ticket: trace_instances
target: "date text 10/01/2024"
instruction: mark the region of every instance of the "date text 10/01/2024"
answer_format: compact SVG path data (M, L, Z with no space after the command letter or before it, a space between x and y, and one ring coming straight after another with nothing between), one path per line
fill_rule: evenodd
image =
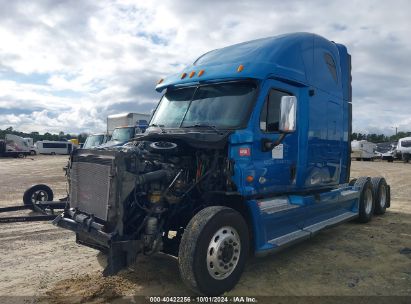
M145 298L151 303L258 303L258 300L254 297L235 296L229 297L224 296L216 297L208 297L204 296L190 297L185 296L183 297L174 296L172 297L151 297Z

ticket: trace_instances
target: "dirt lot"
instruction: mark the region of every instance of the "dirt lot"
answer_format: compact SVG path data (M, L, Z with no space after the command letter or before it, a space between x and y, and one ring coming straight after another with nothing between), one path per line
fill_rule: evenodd
M411 164L377 162L352 162L352 176L367 175L384 175L392 188L392 206L384 216L374 218L370 223L363 225L351 222L320 233L317 237L288 249L276 255L260 259L250 259L240 282L229 295L411 295ZM141 257L133 267L112 278L101 278L102 259L95 250L76 245L73 233L57 228L46 222L0 224L0 296L46 296L46 301L56 303L105 302L120 296L147 295L192 295L179 278L176 259L161 255L150 258ZM63 167L67 161L67 156L36 156L26 159L0 159L0 206L10 205L10 201L20 204L23 191L32 184L45 183L52 187L57 198L64 196L66 189ZM64 297L70 294L75 298Z

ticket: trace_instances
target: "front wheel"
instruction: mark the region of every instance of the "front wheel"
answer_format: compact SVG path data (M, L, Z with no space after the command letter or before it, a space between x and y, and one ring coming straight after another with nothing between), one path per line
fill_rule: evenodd
M216 296L232 289L238 281L243 271L248 254L249 248L249 241L247 224L241 214L230 208L219 206L212 206L204 209L197 213L191 220L187 226L183 234L179 249L179 267L181 276L185 284L197 293L209 296Z

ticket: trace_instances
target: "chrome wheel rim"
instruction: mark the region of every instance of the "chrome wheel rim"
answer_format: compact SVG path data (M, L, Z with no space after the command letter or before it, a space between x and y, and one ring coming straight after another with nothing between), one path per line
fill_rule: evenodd
M48 196L47 192L42 190L39 190L34 192L31 198L31 201L34 205L34 203L42 201L46 201L48 200Z
M233 272L237 265L240 257L241 249L241 245L240 238L238 232L232 227L226 226L219 229L212 237L208 247L207 256L206 263L207 261L207 268L209 273L213 278L218 280L222 280L226 278Z
M386 187L385 185L381 185L380 190L379 197L380 195L380 203L379 201L381 208L384 208L386 205L386 197L387 199L386 192Z
M370 188L367 188L365 194L365 210L366 214L370 214L372 209L372 192Z

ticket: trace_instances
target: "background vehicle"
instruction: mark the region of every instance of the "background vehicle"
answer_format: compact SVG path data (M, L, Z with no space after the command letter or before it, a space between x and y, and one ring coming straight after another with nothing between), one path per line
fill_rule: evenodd
M396 150L398 154L398 157L404 161L405 162L409 162L411 154L411 137L407 137L399 139Z
M89 149L94 148L103 144L107 141L107 135L104 133L98 133L94 134L88 135L85 142L82 147L84 149Z
M375 151L377 147L377 145L373 143L369 142L365 140L361 140L359 141L355 140L351 142L351 157L352 159L361 160L373 160L375 156Z
M136 126L136 124L141 120L145 120L147 124L150 119L151 115L150 114L134 113L122 113L124 114L119 114L109 115L107 118L107 133L110 137L111 136L114 130L119 127L123 127L128 126L126 127Z
M132 126L116 127L113 132L109 140L105 143L97 147L99 148L120 147L127 143L132 139L139 134L145 133L144 132L148 126L147 121L145 120L140 120L136 122L136 124Z
M5 134L5 139L2 143L0 149L0 156L8 156L19 157L21 158L25 156L30 154L30 150L27 141L23 138L19 136L12 134Z
M78 243L98 249L108 254L104 275L112 275L133 262L139 253L150 255L159 251L178 256L181 278L195 292L208 295L217 295L233 288L240 278L249 253L262 256L311 237L323 229L353 219L366 223L374 214L383 214L390 205L390 189L383 177L362 177L350 181L351 89L351 58L345 46L327 40L314 34L296 33L247 42L208 52L179 73L160 80L155 90L165 91L150 122L151 126L126 149L77 150L72 154L69 167L70 208L54 220L55 225L74 231Z
M36 147L33 142L33 138L24 138L24 139L27 143L29 147L30 153L30 155L34 155L38 154L38 151Z
M71 153L73 149L73 145L71 142L67 141L51 141L45 140L43 141L37 141L36 144L37 149L40 154L49 154L53 155L62 154L69 154Z

